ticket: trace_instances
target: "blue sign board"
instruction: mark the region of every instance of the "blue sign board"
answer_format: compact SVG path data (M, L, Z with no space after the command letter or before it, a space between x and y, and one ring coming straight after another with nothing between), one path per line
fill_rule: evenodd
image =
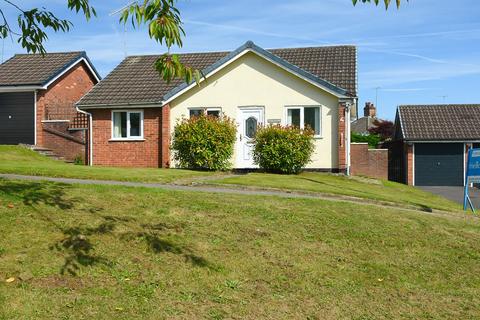
M467 210L467 205L469 205L472 211L475 212L474 208L469 195L469 185L472 183L480 183L480 149L470 149L468 153L467 167L466 172L465 184L464 195L464 210Z

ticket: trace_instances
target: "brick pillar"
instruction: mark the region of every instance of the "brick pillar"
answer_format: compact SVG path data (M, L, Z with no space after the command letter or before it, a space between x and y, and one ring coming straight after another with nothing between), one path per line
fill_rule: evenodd
M338 168L340 172L346 172L347 165L346 152L346 143L347 139L346 134L346 107L344 102L339 102L338 125Z
M44 118L45 106L44 95L44 91L37 91L36 98L36 112L35 116L36 126L36 145L39 146L43 146L44 144L44 140L43 127L42 120L46 120Z
M161 135L160 139L161 143L160 157L161 161L160 164L162 168L170 168L170 107L167 103L167 105L163 106L161 110Z
M406 176L406 181L408 185L413 185L414 183L414 166L413 145L406 145L406 172L407 178Z

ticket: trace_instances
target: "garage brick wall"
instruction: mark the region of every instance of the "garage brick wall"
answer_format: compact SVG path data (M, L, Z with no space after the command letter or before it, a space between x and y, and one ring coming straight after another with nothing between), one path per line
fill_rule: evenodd
M388 178L388 149L369 149L368 144L366 143L351 143L351 174L354 175L366 176L368 177L387 180Z
M63 151L57 137L53 138L52 135L44 130L42 120L73 120L77 112L74 104L93 87L96 81L85 64L81 62L74 67L47 88L49 89L37 92L37 109L36 120L37 126L36 130L37 136L37 145L47 147L50 145L55 145L59 146L54 151L59 155L69 158L70 151L66 144L65 151ZM68 131L64 131L65 134L72 134ZM55 139L55 141L47 141L47 139ZM68 144L67 140L65 143Z

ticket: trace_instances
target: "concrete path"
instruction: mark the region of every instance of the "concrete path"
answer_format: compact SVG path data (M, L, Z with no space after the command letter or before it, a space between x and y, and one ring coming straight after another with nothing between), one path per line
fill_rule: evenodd
M106 180L99 180L36 176L32 176L12 174L0 174L0 178L13 180L40 181L46 181L69 184L94 185L105 185L135 187L156 188L168 190L179 191L233 194L263 196L274 196L284 198L315 199L374 206L391 209L399 210L420 212L428 214L438 215L452 214L436 210L435 212L422 210L421 208L394 203L383 202L361 198L329 194L301 192L262 189L244 188L237 186L226 187L220 186L196 185L179 185L173 184L151 183L130 182Z
M219 186L193 185L170 184L160 183L149 183L131 182L107 180L80 179L72 178L49 177L41 176L31 176L12 174L0 174L0 178L13 180L46 181L69 184L96 185L109 185L135 187L156 188L178 191L189 191L213 193L221 193L247 195L255 195L276 196L290 198L326 199L332 200L352 201L356 199L361 200L361 198L347 198L318 194L313 194L271 190L250 190L243 188L233 188Z

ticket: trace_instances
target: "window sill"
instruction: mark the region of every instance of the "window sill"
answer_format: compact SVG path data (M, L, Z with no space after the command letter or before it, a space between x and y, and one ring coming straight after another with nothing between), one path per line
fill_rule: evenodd
M145 139L141 138L112 138L114 139L110 139L109 142L141 142L146 141Z
M325 137L321 136L314 136L313 138L316 140L321 140Z

